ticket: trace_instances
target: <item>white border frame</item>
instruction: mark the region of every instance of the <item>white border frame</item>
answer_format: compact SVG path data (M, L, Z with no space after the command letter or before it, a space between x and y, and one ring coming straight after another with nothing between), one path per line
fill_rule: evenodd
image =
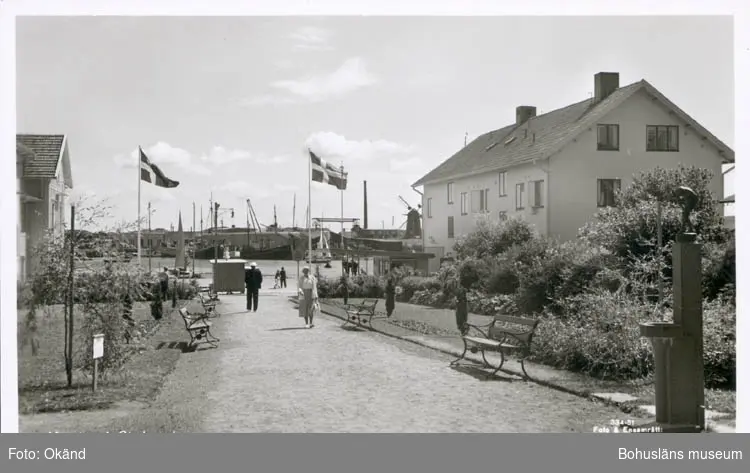
M423 5L420 0L287 0L282 4L278 0L244 1L215 0L211 2L191 0L176 1L154 0L107 1L99 0L56 0L7 0L0 3L0 108L0 154L6 158L15 154L15 15L172 15L176 16L265 15L427 15L454 16L493 15L720 15L735 15L735 150L738 157L748 148L749 130L748 57L750 53L750 28L743 2L730 0L665 0L656 4L646 0L635 0L604 3L600 0L546 0L506 2L502 3L490 0L475 0L469 3L461 0L434 0ZM0 342L2 415L0 432L18 432L16 295L16 236L14 225L0 225L1 293ZM737 339L746 341L750 323L744 315L746 299L740 287L745 284L748 265L742 263L748 256L745 245L737 245L738 308ZM0 187L3 219L18 219L10 159L2 159L1 164L7 171L0 172ZM737 432L750 432L750 411L745 403L737 403ZM748 372L748 353L747 342L737 345L738 372ZM737 399L750 399L750 384L747 377L738 377ZM739 235L746 234L747 225L743 213L736 209L736 230ZM736 183L746 182L745 168L739 166ZM736 194L742 202L744 187L736 184Z

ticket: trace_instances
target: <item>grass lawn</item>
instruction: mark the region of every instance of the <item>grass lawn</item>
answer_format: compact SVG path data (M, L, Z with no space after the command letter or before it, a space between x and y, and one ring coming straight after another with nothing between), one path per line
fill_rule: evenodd
M172 371L180 355L179 350L155 350L156 344L161 341L183 340L184 324L175 312L169 315L172 310L171 302L165 303L164 316L160 324L153 320L147 303L134 304L133 318L151 335L142 343L133 342L135 350L122 367L100 378L95 393L91 389L91 376L74 368L72 388L67 386L64 356L64 318L62 306L51 306L46 312L40 311L38 315L38 331L39 349L36 356L32 355L30 346L22 347L20 341L25 313L19 310L19 339L18 360L19 414L81 410L105 409L117 402L126 400L139 401L149 400L158 392L166 375ZM78 331L74 339L74 353L91 340L85 340ZM82 315L75 310L74 319Z

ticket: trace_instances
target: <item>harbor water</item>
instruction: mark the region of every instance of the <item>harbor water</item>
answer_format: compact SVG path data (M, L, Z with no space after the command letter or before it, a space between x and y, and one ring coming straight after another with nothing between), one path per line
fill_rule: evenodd
M288 280L297 280L298 262L293 260L256 260L255 262L266 280L273 280L276 272L284 267L286 271ZM319 266L319 273L322 277L331 278L340 277L342 273L342 260L332 260L328 269L324 264L309 264L303 261L299 261L299 272L306 265L310 267L314 275L316 272L316 266ZM195 273L200 274L200 280L211 279L212 275L212 265L211 260L201 260L197 259L194 261ZM157 272L164 267L174 268L176 258L151 257L150 262L151 271ZM360 269L368 274L372 273L373 265L371 258L361 258L360 263ZM79 268L92 267L105 264L101 258L79 262ZM145 269L149 269L149 257L141 256L141 266ZM192 260L186 269L193 272L193 265ZM137 265L137 258L133 258L128 264ZM247 267L252 262L247 260Z

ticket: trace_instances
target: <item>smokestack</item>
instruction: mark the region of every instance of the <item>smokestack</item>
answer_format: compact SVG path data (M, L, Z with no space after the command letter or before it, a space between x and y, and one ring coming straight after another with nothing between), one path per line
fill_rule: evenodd
M363 228L366 229L368 228L367 197L367 181L364 181L364 224Z

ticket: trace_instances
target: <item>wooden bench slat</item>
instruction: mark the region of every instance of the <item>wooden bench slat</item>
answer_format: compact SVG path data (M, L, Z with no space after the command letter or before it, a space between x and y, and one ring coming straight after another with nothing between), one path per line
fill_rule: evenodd
M482 338L467 336L468 337L463 337L467 340L475 343L493 346L500 346L501 342L494 340L483 338Z
M540 322L536 319L533 319L522 317L503 315L494 315L494 322L503 322L529 326L534 327Z

